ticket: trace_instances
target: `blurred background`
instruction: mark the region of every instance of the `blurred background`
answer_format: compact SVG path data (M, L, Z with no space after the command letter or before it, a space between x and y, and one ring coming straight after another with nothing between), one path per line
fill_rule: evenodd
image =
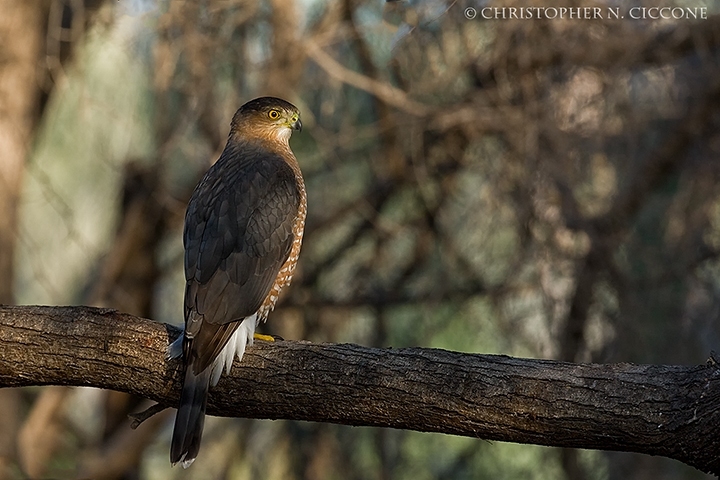
M248 99L265 94L283 97L300 107L305 128L290 141L304 171L309 197L307 228L298 273L262 331L287 338L386 347L418 346L583 362L702 363L720 343L720 4L708 1L667 1L676 19L630 19L628 8L659 6L652 2L518 1L247 0L0 0L0 304L95 304L174 324L182 323L183 277L181 231L186 203L196 182L222 149L234 111ZM559 449L396 430L281 421L208 418L200 457L190 469L170 468L168 454L173 411L165 411L131 431L126 414L148 406L142 399L96 389L51 387L0 391L0 478L215 479L703 479L701 472L667 459L632 454ZM481 7L522 5L598 7L601 19L483 19Z

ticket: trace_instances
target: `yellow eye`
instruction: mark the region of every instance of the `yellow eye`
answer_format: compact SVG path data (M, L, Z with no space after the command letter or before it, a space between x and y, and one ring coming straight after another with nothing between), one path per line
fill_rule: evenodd
M268 114L269 118L274 120L279 118L280 116L280 112L276 110L270 110L270 112Z

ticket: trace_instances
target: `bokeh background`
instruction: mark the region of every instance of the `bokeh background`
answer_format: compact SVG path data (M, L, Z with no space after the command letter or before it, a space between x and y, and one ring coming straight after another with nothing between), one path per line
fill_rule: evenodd
M387 347L419 346L583 362L703 363L720 341L720 4L709 1L626 2L558 1L328 0L0 0L0 304L85 304L110 307L167 323L181 323L183 285L181 232L185 206L194 185L222 149L233 112L248 99L265 94L280 96L300 106L305 129L291 141L304 172L309 195L309 215L299 271L262 331L293 339ZM168 466L172 411L157 415L133 432L125 415L148 406L143 399L95 389L50 387L0 391L0 478L215 479L654 479L703 479L701 472L667 459L622 453L566 450L405 431L295 422L208 418L200 457L188 471ZM603 19L482 20L479 9L485 6L601 7ZM674 6L675 19L630 19L631 7ZM626 18L607 18L612 8Z

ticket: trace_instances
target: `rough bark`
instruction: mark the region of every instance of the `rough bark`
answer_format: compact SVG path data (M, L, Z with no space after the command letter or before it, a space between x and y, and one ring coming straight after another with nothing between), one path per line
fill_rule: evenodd
M208 410L212 415L301 420L399 428L477 437L485 439L555 446L637 452L674 458L709 473L720 474L720 368L712 359L707 365L689 366L616 364L583 364L452 352L425 348L377 349L352 345L280 341L273 343L258 342L211 393ZM170 406L178 401L180 384L179 363L165 361L165 347L179 332L174 327L110 310L85 307L0 307L0 387L39 385L93 386L136 394Z

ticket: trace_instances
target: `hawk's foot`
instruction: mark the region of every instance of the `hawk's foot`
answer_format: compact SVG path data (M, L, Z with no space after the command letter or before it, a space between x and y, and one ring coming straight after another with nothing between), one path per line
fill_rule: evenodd
M274 336L261 334L255 332L253 336L255 340L259 340L263 341L272 342L276 341L276 338ZM282 339L278 337L279 340L283 340Z

